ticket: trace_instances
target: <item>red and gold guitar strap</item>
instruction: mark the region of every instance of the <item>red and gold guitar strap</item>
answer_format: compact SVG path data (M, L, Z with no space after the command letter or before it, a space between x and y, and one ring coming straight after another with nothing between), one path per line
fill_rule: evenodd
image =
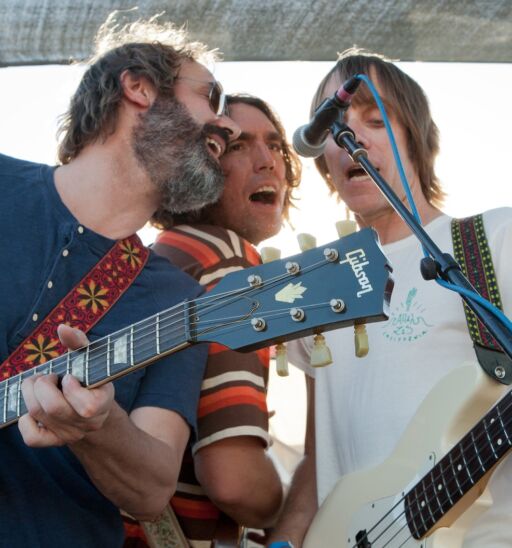
M63 323L87 332L95 325L118 300L141 272L149 256L149 251L142 243L139 237L135 234L130 237L116 242L113 246L99 261L57 305L35 329L9 356L0 366L0 381L44 363L66 352L67 348L61 344L57 334L57 326Z

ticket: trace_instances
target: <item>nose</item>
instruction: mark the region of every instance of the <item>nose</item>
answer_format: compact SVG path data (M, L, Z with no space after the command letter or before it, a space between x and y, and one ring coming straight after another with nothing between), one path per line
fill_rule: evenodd
M347 123L354 133L357 142L361 144L365 149L368 149L370 145L370 140L365 127L363 123L353 117L349 124L347 121Z
M256 143L253 148L253 163L254 171L259 172L263 170L268 170L272 171L275 167L275 160L274 156L271 151L268 147L266 143Z
M227 130L230 135L230 140L234 140L238 138L241 133L241 129L235 121L226 115L222 115L217 117L214 121L211 122L212 124Z

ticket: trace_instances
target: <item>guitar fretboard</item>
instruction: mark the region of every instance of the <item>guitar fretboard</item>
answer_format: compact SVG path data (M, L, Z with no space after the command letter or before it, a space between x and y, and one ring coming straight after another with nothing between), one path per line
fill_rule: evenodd
M512 394L510 392L487 413L468 434L445 455L405 496L405 511L408 525L414 539L420 539L508 452L512 446Z
M24 379L37 374L56 374L61 377L69 373L73 375L86 387L98 386L129 373L134 370L147 365L161 357L188 346L189 341L188 303L180 303L179 305L138 322L110 335L96 340L80 350L72 351L30 369L24 372L0 382L0 428L18 420L27 410L22 395L21 385Z

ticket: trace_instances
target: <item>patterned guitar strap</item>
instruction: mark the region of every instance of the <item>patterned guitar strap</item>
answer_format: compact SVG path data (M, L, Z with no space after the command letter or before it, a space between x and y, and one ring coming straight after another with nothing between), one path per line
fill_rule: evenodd
M42 364L67 352L67 348L61 344L57 334L57 325L64 323L87 332L93 327L118 300L141 272L149 256L149 251L142 243L136 234L131 237L117 241L113 246L91 270L59 303L34 330L10 355L0 366L0 380L4 380Z
M455 258L461 267L462 271L476 290L496 307L503 311L502 304L491 254L485 232L482 215L481 214L461 219L453 219L451 223L452 236ZM479 363L486 373L501 383L508 385L512 383L512 361L503 351L495 339L464 301L464 308L469 331Z

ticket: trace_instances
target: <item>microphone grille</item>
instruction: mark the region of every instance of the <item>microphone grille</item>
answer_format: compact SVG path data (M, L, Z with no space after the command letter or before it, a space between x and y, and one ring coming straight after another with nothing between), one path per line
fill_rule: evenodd
M316 158L324 153L325 146L325 142L315 145L310 144L304 134L304 132L308 125L305 125L300 127L294 132L292 140L292 145L295 150L299 156Z

